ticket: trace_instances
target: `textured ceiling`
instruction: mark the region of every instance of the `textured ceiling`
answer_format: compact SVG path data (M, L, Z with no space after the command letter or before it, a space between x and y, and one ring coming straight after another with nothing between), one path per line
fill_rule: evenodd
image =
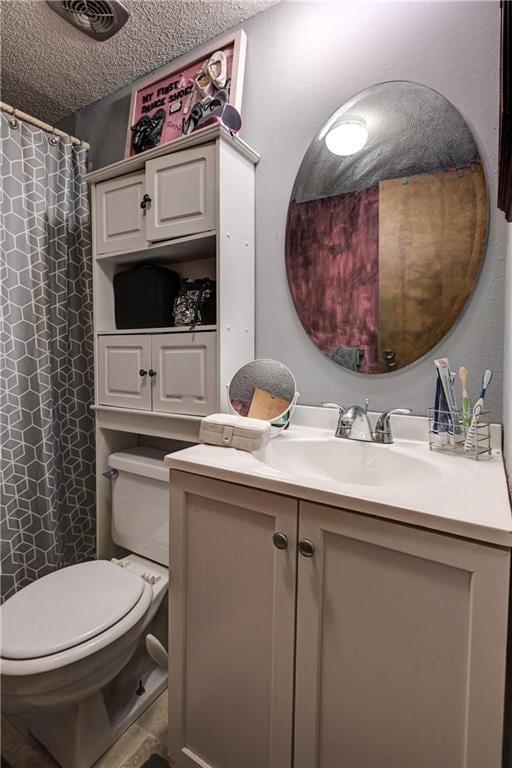
M279 0L137 0L123 0L132 15L120 32L105 42L97 42L70 25L51 10L44 0L0 0L1 84L2 100L51 123L111 93L213 37L228 30L252 15L274 4Z
M375 85L356 95L338 109L325 124L331 127L346 119L364 120L368 131L368 140L363 149L350 156L341 157L333 154L328 150L322 137L323 127L316 135L306 153L294 186L292 197L297 203L349 192L377 184L380 180L412 176L416 174L429 173L466 164L479 159L479 153L470 130L461 114L444 96L426 86L406 81L396 81Z

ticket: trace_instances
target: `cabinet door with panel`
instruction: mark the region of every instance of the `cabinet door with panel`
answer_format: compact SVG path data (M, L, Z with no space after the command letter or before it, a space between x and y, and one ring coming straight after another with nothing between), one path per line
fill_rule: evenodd
M146 164L146 187L151 200L147 210L147 240L154 241L176 238L208 231L215 229L216 213L216 151L213 143L150 160Z
M117 178L97 184L95 191L95 209L96 213L95 222L95 245L97 254L102 254L125 250L135 250L147 247L146 222L145 209L141 207L145 192L145 172L140 172Z
M149 373L151 368L151 337L144 335L128 335L98 336L98 400L99 404L144 410L151 410L151 390Z
M177 471L171 472L170 550L171 573L170 588L170 653L169 722L170 756L176 766L191 768L291 768L296 557L297 500Z
M218 409L217 378L217 336L215 332L195 332L193 333L159 334L152 336L152 366L156 373L153 379L153 410L157 411L205 416Z
M509 555L508 551L301 501L299 531L298 586L295 747L295 768L498 768L501 764Z

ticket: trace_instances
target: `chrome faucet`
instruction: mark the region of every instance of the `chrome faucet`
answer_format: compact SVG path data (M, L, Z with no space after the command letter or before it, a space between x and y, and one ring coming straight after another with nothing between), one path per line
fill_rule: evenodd
M391 409L381 414L376 423L375 430L372 429L368 413L369 399L365 400L365 406L354 405L347 409L337 404L328 402L321 404L325 407L338 409L339 416L335 432L335 437L386 444L393 444L393 437L390 417L392 413L406 414L411 413L411 409Z
M373 433L367 412L369 401L368 398L365 402L365 407L358 405L354 405L346 410L341 406L334 403L323 403L324 407L338 408L339 416L335 436L350 439L360 440L369 442L373 440Z

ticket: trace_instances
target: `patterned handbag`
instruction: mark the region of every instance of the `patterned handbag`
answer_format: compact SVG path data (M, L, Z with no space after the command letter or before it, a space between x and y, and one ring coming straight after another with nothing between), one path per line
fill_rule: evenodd
M216 323L216 282L208 278L185 278L182 282L182 287L174 302L173 311L174 325L179 326L190 326L191 331L198 325L208 325Z

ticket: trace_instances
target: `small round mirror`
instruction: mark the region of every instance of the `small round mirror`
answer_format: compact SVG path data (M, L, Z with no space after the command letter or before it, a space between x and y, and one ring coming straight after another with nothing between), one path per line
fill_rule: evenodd
M239 369L234 376L229 386L228 397L232 409L240 415L273 422L284 416L293 405L296 398L296 384L295 379L288 367L277 361L269 359L259 359L248 363Z

